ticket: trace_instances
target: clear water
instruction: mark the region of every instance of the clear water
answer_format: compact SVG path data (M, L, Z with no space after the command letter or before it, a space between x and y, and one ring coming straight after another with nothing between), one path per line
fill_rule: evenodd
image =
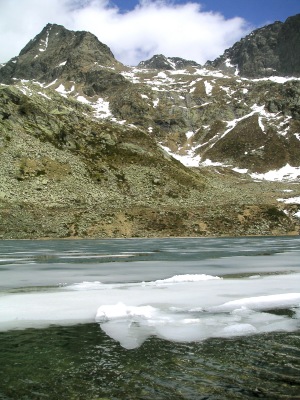
M64 241L0 241L0 399L247 399L253 398L276 399L300 399L300 300L300 237L269 238L252 238L200 239L155 239ZM96 320L101 306L105 312ZM151 307L150 313L142 307Z

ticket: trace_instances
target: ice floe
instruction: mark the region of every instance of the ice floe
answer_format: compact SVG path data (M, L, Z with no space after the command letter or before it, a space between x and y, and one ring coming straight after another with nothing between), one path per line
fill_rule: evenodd
M124 347L130 349L138 347L150 336L156 336L163 339L181 342L200 341L213 337L230 337L282 330L292 331L300 328L300 312L299 273L291 272L264 276L259 273L251 277L232 278L203 274L182 274L155 280L136 282L104 283L98 281L75 283L67 286L63 285L43 289L6 293L0 296L0 330L46 327L52 324L69 325L78 323L97 322L106 333ZM279 309L283 311L279 313L272 312Z
M98 308L95 319L98 322L105 322L109 320L115 319L132 318L138 317L139 318L146 318L148 319L153 317L158 310L151 306L127 306L123 303L120 302L115 305L103 305Z
M158 280L154 281L154 284L158 285L163 284L172 284L177 283L192 282L209 281L207 280L223 279L217 276L213 276L204 274L186 274L184 275L176 275L170 278L167 278L162 280Z
M286 294L280 294L264 296L253 297L240 299L227 302L221 305L210 308L209 311L218 312L230 312L241 309L262 310L275 309L295 307L296 306L300 306L300 293L290 293Z

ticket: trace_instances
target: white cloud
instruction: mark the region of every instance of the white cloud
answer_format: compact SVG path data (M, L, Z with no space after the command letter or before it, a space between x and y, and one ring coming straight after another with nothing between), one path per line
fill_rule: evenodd
M26 45L28 41L38 34L48 22L52 20L65 21L66 9L62 2L58 0L42 0L0 0L0 62L5 62L12 57L18 54L22 48Z
M177 56L197 61L202 64L209 59L214 59L249 31L249 26L244 19L238 17L226 20L221 14L209 12L203 12L199 4L191 2L184 4L178 5L166 0L141 0L134 10L122 13L107 0L0 0L0 61L4 62L18 54L22 47L39 32L48 22L61 24L71 30L86 30L95 34L100 40L111 48L117 59L126 64L133 65L154 55L162 53L167 56Z

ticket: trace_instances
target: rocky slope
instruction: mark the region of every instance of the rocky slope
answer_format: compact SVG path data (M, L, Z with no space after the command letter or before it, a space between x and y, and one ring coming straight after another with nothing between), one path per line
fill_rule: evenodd
M300 76L300 14L288 18L284 23L279 21L254 31L230 48L225 51L224 54L212 62L208 62L207 64L219 69L229 72L239 71L239 75L250 78L254 78L278 75L279 76Z
M23 48L18 57L12 59L1 69L1 81L8 84L12 83L12 79L29 79L49 83L57 79L64 79L71 82L73 78L80 83L88 79L89 73L93 73L101 72L103 67L108 68L113 68L121 66L107 46L99 41L94 35L88 32L76 32L70 31L59 25L53 24L48 24L40 33Z
M115 59L109 48L88 32L72 32L61 26L48 24L19 54L0 69L0 238L65 237L99 237L245 235L298 234L300 225L298 197L300 192L300 80L291 78L278 78L250 79L209 66L203 67L192 61L156 56L134 68L124 66ZM272 169L296 173L293 179L286 175L284 181L268 181L265 174ZM283 198L295 197L294 201Z
M169 70L182 70L189 67L200 67L198 68L202 67L194 61L190 60L186 60L178 57L165 57L165 56L161 54L159 55L155 55L150 59L145 61L141 61L138 65L138 68L145 69Z

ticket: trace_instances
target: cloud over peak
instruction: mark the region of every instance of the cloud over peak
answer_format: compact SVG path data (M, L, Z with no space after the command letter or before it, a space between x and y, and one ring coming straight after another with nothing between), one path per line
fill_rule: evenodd
M42 29L48 22L62 24L68 29L90 31L111 48L117 59L128 65L135 65L140 61L149 58L155 54L163 54L167 56L176 56L197 61L202 64L209 59L214 59L222 53L236 41L249 32L250 27L244 19L238 17L226 20L220 13L204 12L199 4L192 1L184 4L175 4L171 1L161 0L141 0L135 8L126 12L122 12L108 0L42 0L25 0L21 2L17 0L0 0L1 9L0 24L0 61L4 62L18 54L22 47Z

